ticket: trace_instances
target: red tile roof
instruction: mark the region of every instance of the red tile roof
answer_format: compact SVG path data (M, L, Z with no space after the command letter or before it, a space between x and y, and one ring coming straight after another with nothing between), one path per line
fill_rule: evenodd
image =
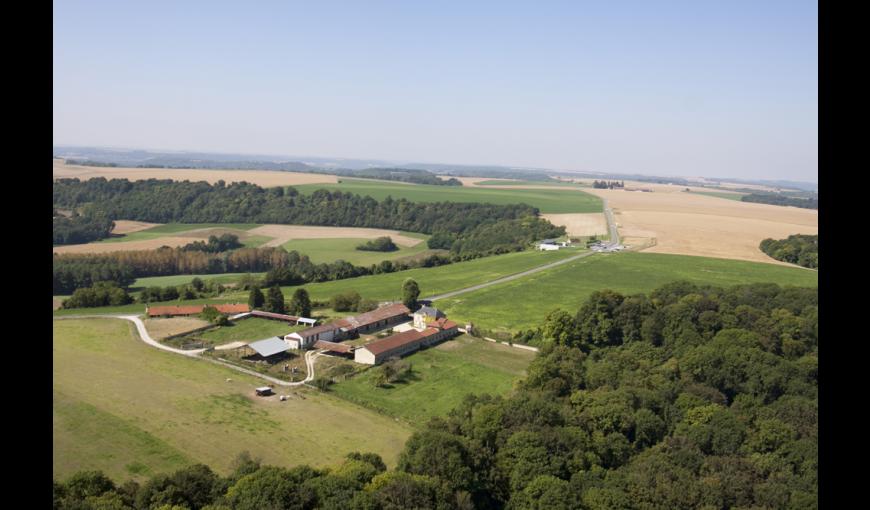
M348 353L352 351L354 347L344 344L319 340L313 345L317 349L324 349L335 352L344 353Z
M280 314L269 312L257 310L253 310L249 313L253 316L269 318L289 321L291 322L295 322L300 318L295 316Z
M402 303L397 303L385 306L372 311L361 314L354 317L349 317L345 320L349 322L352 326L358 328L364 327L382 320L410 314L410 310Z
M429 336L412 329L386 338L377 340L365 345L364 348L373 354L377 355L397 348L408 344L420 341L425 336Z

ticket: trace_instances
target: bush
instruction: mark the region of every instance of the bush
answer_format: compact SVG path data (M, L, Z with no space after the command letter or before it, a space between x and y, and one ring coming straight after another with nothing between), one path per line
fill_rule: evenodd
M390 252L399 250L399 247L395 244L389 236L384 236L367 242L356 247L357 250L368 251Z

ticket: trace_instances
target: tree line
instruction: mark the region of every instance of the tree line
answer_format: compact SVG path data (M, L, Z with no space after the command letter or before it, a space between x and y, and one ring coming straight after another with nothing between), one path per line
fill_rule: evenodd
M769 238L762 241L759 247L763 252L775 259L799 265L806 268L818 269L818 235L807 235L797 234L789 236L787 239L777 240Z
M111 218L162 223L267 223L386 228L431 234L435 232L462 233L485 222L536 216L539 209L525 204L496 205L492 204L444 202L432 203L417 203L389 197L379 202L371 197L336 191L318 190L309 195L300 195L294 187L276 187L267 189L245 182L226 184L221 180L216 183L162 180L153 179L131 182L125 179L94 178L86 181L75 179L59 179L54 182L53 203L56 207L75 207L88 202Z
M605 189L624 188L624 181L616 181L594 180L593 184L593 188L600 189Z
M69 253L53 255L53 288L55 294L68 294L78 288L89 287L99 281L115 281L119 287L127 287L137 278L152 276L163 276L183 274L213 274L233 272L261 272L288 264L288 253L280 247L242 248L228 252L216 253L179 248L162 247L154 250L143 250L123 251L95 254L77 254Z
M334 469L318 470L305 466L288 469L265 466L242 456L226 480L202 465L189 467L170 475L157 475L142 485L130 481L118 487L99 472L83 472L54 485L55 508L82 508L81 504L115 504L114 508L159 508L163 504L192 509L311 508L393 509L406 508L472 509L607 509L817 508L818 473L818 290L761 284L720 288L675 281L648 294L625 295L607 290L595 293L573 314L552 313L540 327L542 349L511 396L470 395L446 416L433 418L407 440L395 470L387 471L374 455L354 453Z
M791 206L810 209L818 209L818 198L807 198L791 197L783 194L767 193L751 193L741 197L741 201L747 202L768 204L784 206Z

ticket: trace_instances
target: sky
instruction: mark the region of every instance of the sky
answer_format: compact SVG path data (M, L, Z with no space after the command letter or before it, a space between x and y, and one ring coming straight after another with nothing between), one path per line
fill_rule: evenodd
M53 32L53 144L65 145L377 159L433 163L497 165L578 171L818 181L818 4L801 0L732 1L496 2L267 1L249 2L135 2L55 0Z

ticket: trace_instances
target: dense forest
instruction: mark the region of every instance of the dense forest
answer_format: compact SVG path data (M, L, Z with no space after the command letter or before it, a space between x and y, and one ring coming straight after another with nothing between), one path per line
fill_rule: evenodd
M799 265L807 268L818 269L818 235L806 235L796 234L782 240L775 240L771 238L766 239L761 242L759 248L765 253L775 259Z
M53 244L58 245L86 243L109 237L111 232L114 228L114 222L104 214L88 213L81 215L74 213L69 217L62 215L53 215Z
M98 472L82 472L54 486L55 508L157 508L167 504L190 509L320 508L383 509L418 508L459 509L761 509L817 509L818 459L818 290L782 287L772 284L741 285L725 289L675 281L650 293L627 296L607 290L593 294L575 314L552 312L540 329L541 352L529 367L527 377L510 397L470 396L446 417L434 418L408 440L394 471L386 471L378 455L354 453L334 469L264 467L243 454L227 478L219 477L200 464L169 475L158 475L141 485L131 481L119 486Z
M178 182L154 179L131 182L125 179L94 178L86 181L75 179L60 179L54 182L54 207L76 207L88 203L114 220L130 220L160 223L267 223L386 228L430 234L436 232L462 233L486 222L537 216L538 209L525 204L496 205L492 204L443 202L433 203L414 203L404 199L387 198L380 202L370 197L335 191L319 190L309 195L300 195L294 187L264 188L244 182L226 185L222 180L212 185L206 182Z
M781 194L767 193L751 193L741 197L741 201L747 202L768 204L784 206L791 206L810 209L818 209L818 198L806 198L794 197Z

